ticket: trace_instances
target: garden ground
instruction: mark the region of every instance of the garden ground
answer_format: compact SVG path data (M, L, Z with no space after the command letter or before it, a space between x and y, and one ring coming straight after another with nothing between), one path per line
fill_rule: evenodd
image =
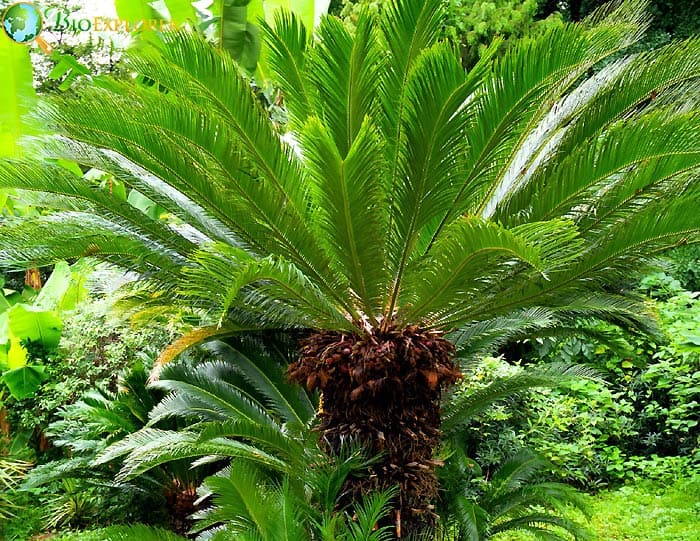
M643 481L611 491L604 491L595 496L590 496L591 526L594 541L700 541L700 474L691 479L678 481L669 487L662 483ZM499 541L528 541L536 539L528 534L502 536Z
M610 491L603 491L594 496L589 496L591 516L590 527L593 533L592 541L698 541L700 537L700 474L691 479L679 480L670 485L659 482L642 481ZM104 541L109 536L110 528L86 532L67 533L54 537L52 541ZM502 535L498 541L530 541L536 539L528 534Z

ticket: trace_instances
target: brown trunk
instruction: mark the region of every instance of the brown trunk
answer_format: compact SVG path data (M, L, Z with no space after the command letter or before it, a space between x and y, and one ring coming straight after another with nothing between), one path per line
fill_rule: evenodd
M440 402L442 390L456 381L461 376L451 360L454 349L451 343L436 334L410 327L380 335L345 335L333 332L324 332L312 336L302 344L301 359L291 365L288 372L291 380L305 385L310 390L316 388L322 391L323 403L319 428L323 435L322 441L329 452L338 452L342 442L352 439L361 442L371 455L382 453L381 459L361 476L348 478L345 488L350 499L358 500L361 495L395 486L401 489L392 514L387 521L394 525L397 539L424 532L435 525L434 503L437 496L438 485L435 469L439 464L432 455L440 443Z
M9 420L7 414L7 410L3 405L0 409L0 437L9 439L10 435L10 431L11 429Z
M170 526L178 534L184 535L188 532L192 525L193 521L189 518L197 509L195 502L198 498L195 486L187 485L183 485L177 480L173 480L172 486L165 492L166 504L170 519Z

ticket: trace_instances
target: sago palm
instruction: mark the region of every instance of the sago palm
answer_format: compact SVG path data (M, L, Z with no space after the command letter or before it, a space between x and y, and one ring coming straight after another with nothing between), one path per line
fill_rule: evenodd
M212 357L193 366L191 361L166 365L154 386L169 392L149 413L149 425L110 445L96 461L97 465L125 458L117 479L123 483L138 481L175 461L193 460L193 471L208 463L218 473L206 479L199 491L201 510L196 513L193 531L199 532L198 541L258 539L269 541L301 541L316 540L379 541L390 535L389 527L376 529L377 521L384 515L394 490L373 494L357 502L339 503L346 479L373 462L357 444L348 443L337 456L328 457L318 445L318 435L313 432L314 405L299 387L283 382L284 370L291 360L284 354L286 342L268 334L264 344L258 339L230 340L235 346L216 341L205 346ZM179 421L180 430L158 428L164 421Z
M698 241L699 97L700 41L693 39L629 58L623 51L643 35L649 19L644 0L615 1L582 23L561 26L514 45L499 59L489 52L466 73L452 44L439 40L443 18L441 1L397 0L386 3L377 17L363 13L352 36L335 17L325 18L312 38L295 17L281 13L266 31L271 71L283 91L291 135L283 138L232 60L195 35L177 34L146 42L129 55L133 81L95 80L40 108L42 121L57 134L36 145L46 158L68 159L110 173L168 211L167 221L149 218L107 188L99 189L54 161L15 161L2 164L0 186L56 194L50 200L68 210L1 228L1 264L49 264L56 259L91 255L141 272L142 297L152 311L172 309L173 298L201 318L202 328L180 343L184 346L212 335L256 329L303 329L308 333L289 377L323 393L319 428L329 449L337 449L345 439L356 439L383 457L365 476L347 481L349 494L397 485L401 488L390 518L398 537L428 528L434 522L433 501L438 490L432 453L440 438L440 393L458 377L448 332L478 339L569 323L576 317L602 318L626 324L643 324L649 319L643 306L606 285L668 247Z

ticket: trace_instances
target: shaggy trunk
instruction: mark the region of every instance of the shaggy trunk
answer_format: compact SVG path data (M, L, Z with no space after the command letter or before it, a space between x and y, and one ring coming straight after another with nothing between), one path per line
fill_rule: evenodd
M371 455L382 453L381 458L364 475L348 479L344 488L350 499L357 500L361 495L395 486L401 488L392 516L386 520L395 526L396 538L424 532L435 525L434 503L437 496L438 486L435 468L441 464L432 457L440 442L440 402L442 390L456 381L461 376L451 359L455 347L437 334L410 327L379 335L346 335L331 331L315 334L303 342L300 359L291 365L288 372L291 380L303 384L310 390L318 388L322 393L322 407L319 430L323 433L322 441L329 452L337 452L343 443L351 439L361 442Z
M165 492L166 506L169 516L170 527L177 533L185 536L193 524L193 520L189 517L199 508L194 504L198 498L195 485L183 484L178 480L174 479L171 486Z

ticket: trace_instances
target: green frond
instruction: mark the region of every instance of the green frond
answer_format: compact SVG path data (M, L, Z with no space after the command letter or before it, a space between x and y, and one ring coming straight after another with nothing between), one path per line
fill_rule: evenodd
M214 355L230 364L233 370L241 375L247 383L259 392L266 407L280 416L284 422L302 426L306 426L315 413L313 406L305 393L299 391L297 387L289 384L286 380L284 370L279 363L272 362L270 357L261 354L254 345L248 348L234 348L227 344L218 341L205 345L206 349Z
M328 289L321 290L294 264L278 256L270 256L260 259L252 257L242 250L223 244L217 244L199 249L191 258L192 265L183 271L182 293L185 297L208 307L215 322L220 325L231 309L237 306L247 306L244 291L265 288L266 297L270 300L287 306L297 318L286 322L286 326L349 328L350 323L326 295Z
M276 81L284 91L284 102L290 115L292 128L302 125L312 110L309 97L309 91L305 75L306 53L309 43L307 30L299 18L294 13L283 10L277 10L274 15L274 27L265 22L261 22L261 29L268 47L267 58L268 65L272 72L272 79Z
M483 222L496 238L492 244L495 252L502 251L502 256L487 249L476 252L477 258L469 264L461 278L468 286L471 280L472 289L460 292L456 289L452 289L453 297L446 296L441 306L436 306L426 323L434 327L453 328L472 321L476 313L488 313L490 318L500 313L489 313L488 309L502 298L504 289L521 291L536 283L549 283L550 276L572 265L580 255L585 244L572 220L557 219L544 222L531 222L508 230L488 221ZM516 252L511 252L514 257L508 258L508 252L515 244L521 248ZM453 267L446 266L444 273L450 273ZM510 244L502 244L506 239L511 239ZM436 283L447 277L441 276ZM536 259L531 259L536 254Z
M158 379L163 367L175 359L186 350L194 346L213 339L232 335L243 330L238 328L227 325L221 327L217 325L210 325L212 326L197 327L189 331L172 342L164 349L160 353L154 362L149 379L153 381Z
M572 534L576 541L583 541L591 539L590 534L587 530L575 522L562 517L557 517L541 513L533 513L504 521L493 526L491 531L494 535L500 532L505 531L519 530L527 532L544 541L570 541Z
M347 278L350 289L356 294L358 308L374 322L383 303L388 275L384 263L388 215L383 187L385 171L383 146L378 129L369 117L364 117L362 125L354 135L349 151L342 152L336 145L329 130L318 119L312 117L304 128L302 140L305 150L305 162L308 166L311 185L311 194L319 209L315 221L325 246L333 258L334 267Z
M58 461L52 461L46 464L39 465L31 469L27 474L21 486L21 490L30 490L62 479L76 477L81 477L90 475L94 478L94 472L87 474L90 469L92 458L82 456L78 456Z
M537 134L538 125L550 114L558 100L565 96L590 68L604 58L620 50L641 37L646 27L646 16L641 12L618 21L612 16L590 30L581 25L568 25L552 28L542 35L521 41L494 65L494 75L484 87L481 110L470 132L471 146L466 158L468 173L459 188L446 219L465 211L491 216L498 203L519 182L518 175L524 174L529 166L528 161L519 164L521 149L527 148L527 157L533 154L531 134L542 138L535 148L549 140L549 133Z
M116 479L122 481L133 479L155 467L176 460L207 456L226 458L238 458L248 460L277 471L285 472L290 468L288 463L252 445L226 438L216 438L202 442L197 433L185 431L162 431L154 432L154 429L143 429L108 448L97 460L96 464L105 463L129 452Z
M290 462L298 459L304 453L304 447L302 443L293 439L286 431L285 427L278 426L270 423L264 425L256 422L243 419L234 419L230 420L202 423L196 426L200 441L204 442L219 438L234 438L242 440L280 456Z
M120 200L105 189L99 189L86 179L76 175L64 167L40 161L7 161L0 162L0 188L17 188L22 190L47 193L73 200L77 200L82 203L80 211L96 213L116 223L125 222L153 241L159 243L183 256L194 249L195 245L181 235L176 230L169 228L161 222L150 220L145 214L126 202Z
M230 418L240 418L266 425L275 422L269 413L246 391L222 379L211 378L208 364L204 369L183 369L178 379L173 379L172 371L163 375L161 379L153 383L152 386L171 393L149 412L150 425L154 425L162 420L174 417L186 418L193 415L202 420L214 420L223 421Z
M63 212L1 224L0 229L2 236L2 243L0 247L0 260L5 268L23 270L29 265L47 266L60 261L86 257L93 257L110 262L118 262L122 266L145 274L160 269L167 269L171 272L177 272L177 268L184 263L184 259L174 250L142 234L140 230L112 222L94 213L72 212Z
M505 460L491 478L487 497L490 504L506 493L511 493L515 491L532 479L535 474L547 466L548 462L541 456L528 450L524 450L519 453Z
M552 309L562 323L591 318L609 322L627 329L638 329L651 336L658 336L659 332L657 318L651 306L642 298L602 292L590 292L568 297L562 296L557 306Z
M393 527L389 526L377 527L381 518L386 516L390 509L390 503L397 495L398 489L391 489L370 494L364 497L354 509L356 519L354 518L349 524L353 541L388 541L394 537Z
M541 256L539 247L523 235L519 235L496 224L475 218L466 218L455 222L447 229L434 246L427 261L418 260L412 269L407 269L405 281L406 288L411 292L410 309L406 315L401 314L399 318L404 321L431 320L429 315L448 310L453 302L461 306L463 298L476 295L500 271L510 271L517 262L522 262L543 273L546 265ZM407 305L407 298L402 304Z
M404 112L407 78L422 50L435 44L439 38L444 17L444 7L441 3L427 0L401 0L396 2L387 3L383 11L384 15L379 22L381 33L387 49L392 57L392 70L386 73L382 80L383 109L386 120L384 131L389 139L388 157L395 156L396 146L401 139L401 123Z
M308 95L312 113L322 120L340 158L345 160L367 116L375 116L379 107L377 92L384 69L386 56L378 43L377 31L374 22L366 12L358 19L356 33L352 37L341 21L334 17L324 17L316 31L316 41L308 56L306 67L307 86L313 89Z
M488 523L488 517L486 512L475 503L470 501L463 496L457 495L453 503L454 507L454 520L459 531L460 537L466 541L481 541L484 539L485 529Z
M497 348L510 340L531 335L552 327L558 323L557 319L550 309L542 307L534 307L526 309L515 311L507 316L502 316L491 319L469 323L447 336L455 345L457 350L456 357L462 361L469 361L477 359L484 355L493 354Z
M394 156L390 156L392 228L391 232L394 242L389 245L394 279L391 303L395 304L402 285L403 273L410 260L418 252L420 233L450 202L451 187L460 178L460 169L454 165L460 163L460 157L468 143L465 137L466 119L471 108L463 106L479 80L467 77L453 48L448 43L441 43L419 54L406 78L399 128L401 134Z
M700 148L697 142L700 131L700 117L695 113L686 113L667 118L665 112L646 115L638 120L623 120L611 126L594 141L585 141L578 149L573 149L558 163L552 164L545 170L541 168L532 180L535 184L528 192L536 191L537 195L525 210L530 219L536 220L568 215L577 218L598 211L598 198L617 183L627 184L630 168L639 176L639 170L651 167L655 168L660 160L664 160L667 166L671 164L677 169L663 172L665 177L700 165ZM671 157L678 158L669 163Z
M214 507L195 514L197 519L196 532L222 522L226 524L228 529L234 530L262 526L264 533L268 523L260 516L266 511L265 492L260 490L265 478L260 470L254 466L241 461L236 461L220 473L205 480L202 490L215 494L212 500Z
M471 391L463 390L456 390L446 402L443 408L442 430L448 435L469 422L478 414L499 401L536 387L555 387L573 378L595 377L596 373L590 368L578 365L559 363L554 363L547 366L524 370L514 375L496 379L485 387Z

